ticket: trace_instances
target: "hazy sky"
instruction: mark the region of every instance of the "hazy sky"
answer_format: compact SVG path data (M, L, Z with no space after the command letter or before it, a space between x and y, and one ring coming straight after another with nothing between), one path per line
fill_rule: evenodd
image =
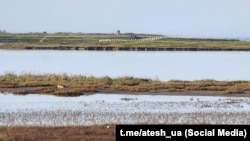
M152 33L176 36L210 37L250 37L250 0L0 0L0 30L5 30L9 32L41 32L45 31L50 32L74 32L97 33L112 33L119 29L122 33L126 32L143 33Z

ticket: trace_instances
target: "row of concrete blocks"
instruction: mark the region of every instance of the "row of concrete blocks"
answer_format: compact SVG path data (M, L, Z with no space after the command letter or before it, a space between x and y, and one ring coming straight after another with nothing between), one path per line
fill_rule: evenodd
M164 39L164 37L160 37L156 36L158 37L153 37L138 39L102 39L98 41L101 42L123 42L134 41L138 42L151 41L160 40Z

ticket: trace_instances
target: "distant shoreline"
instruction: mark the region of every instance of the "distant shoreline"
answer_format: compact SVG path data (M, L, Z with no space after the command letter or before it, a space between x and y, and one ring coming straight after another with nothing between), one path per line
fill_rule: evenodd
M126 34L78 34L60 33L56 34L38 33L28 34L0 34L0 49L17 50L84 50L89 51L93 50L98 51L250 51L250 42L237 39L230 39L196 38L191 38L169 37L161 35L151 34L136 34L132 33Z

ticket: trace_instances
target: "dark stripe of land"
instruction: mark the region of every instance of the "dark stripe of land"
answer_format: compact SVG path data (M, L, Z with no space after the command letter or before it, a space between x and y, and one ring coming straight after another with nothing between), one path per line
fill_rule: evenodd
M77 33L56 33L52 34L42 33L28 33L22 34L0 33L0 49L13 49L42 50L88 50L109 51L250 51L250 41L242 41L237 39L199 38L187 38L169 37L160 35L152 34L141 34L127 33L118 35L116 34L101 34L95 33L91 34ZM148 40L149 38L158 38L154 40Z

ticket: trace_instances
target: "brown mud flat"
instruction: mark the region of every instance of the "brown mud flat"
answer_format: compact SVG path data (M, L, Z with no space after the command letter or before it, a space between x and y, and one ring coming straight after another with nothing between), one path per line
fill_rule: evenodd
M7 141L115 141L115 125L108 125L110 126L102 125L96 125L94 126L76 126L54 127L0 127L0 140Z
M80 92L77 94L73 94L70 92L66 93L68 92L65 91L60 94L55 94L55 96L73 96L88 95L100 93L109 94L118 94L137 95L172 95L191 96L221 96L240 97L250 97L250 92L240 93L235 92L230 94L226 94L220 91L184 91L174 92L170 92L166 89L154 90L156 91L150 92L137 92L121 91L113 89L105 88L107 89L96 89L95 92ZM36 90L39 88L33 87L27 87L23 88L0 88L0 92L3 93L12 93L18 95L37 94L45 94L38 91Z

